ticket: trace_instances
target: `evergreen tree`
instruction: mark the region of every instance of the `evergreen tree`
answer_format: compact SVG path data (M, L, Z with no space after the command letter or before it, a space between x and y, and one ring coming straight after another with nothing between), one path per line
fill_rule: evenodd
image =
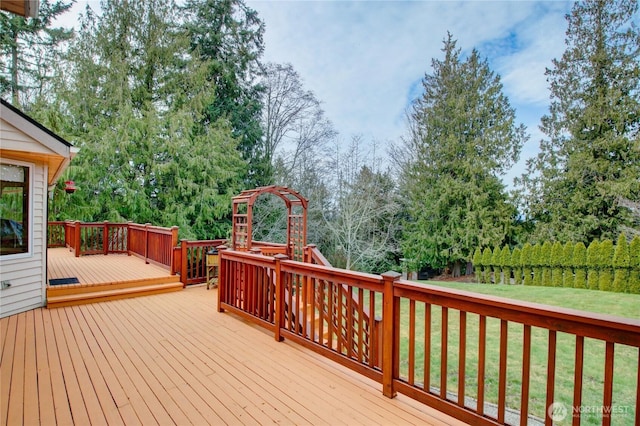
M640 236L635 236L629 245L630 263L629 291L631 293L636 294L640 294Z
M262 88L257 79L262 73L259 61L264 49L263 35L264 25L256 11L247 6L244 0L187 0L181 10L185 18L185 27L190 41L192 53L208 64L208 80L214 84L215 96L200 111L203 115L203 124L212 123L222 119L229 121L234 137L239 141L238 148L249 165L246 186L251 187L267 185L272 183L272 171L270 162L262 142L262 131L260 123Z
M477 247L475 251L474 250L473 260L474 272L476 279L477 283L481 283L482 281L482 269L483 265L482 258L482 251L480 247Z
M514 280L515 285L522 285L522 271L521 258L522 250L516 246L513 251L511 255L511 259L510 264L513 270Z
M622 293L629 292L629 275L630 259L629 246L625 237L624 234L620 234L616 244L613 258L614 274L613 291Z
M483 251L482 264L484 265L483 272L483 276L482 283L491 283L491 275L492 255L493 255L492 251L488 246Z
M540 244L536 244L532 247L531 254L531 263L533 271L533 276L532 285L537 286L543 285L543 278L542 267L543 263L542 256L542 247Z
M53 69L52 64L59 60L61 47L73 37L73 30L52 26L54 21L71 8L73 2L41 0L39 4L38 16L34 18L28 18L2 11L0 13L0 97L10 97L13 105L22 109L26 109L39 98L48 95L47 90L50 80L54 77L51 73Z
M475 247L503 244L516 210L508 201L504 185L499 178L518 158L524 138L524 126L515 124L515 112L502 92L500 78L491 71L488 64L475 49L465 60L450 33L444 41L444 59L432 61L432 73L425 76L422 83L424 92L414 103L410 115L410 134L404 145L412 161L404 168L401 179L409 217L403 236L403 247L405 254L435 268L453 267L469 260Z
M575 282L574 274L573 270L574 250L575 246L572 242L568 242L564 244L563 249L561 267L563 270L563 274L562 287L573 287Z
M551 275L551 270L552 250L553 246L550 241L545 241L542 246L540 252L539 259L542 269L542 273L541 286L552 286Z
M502 275L502 279L501 283L509 285L511 282L511 252L508 246L504 246L501 252L501 259Z
M587 251L587 288L594 290L599 288L598 277L598 273L600 245L599 241L595 240L588 245Z
M491 259L491 263L493 271L493 284L499 284L502 282L501 273L502 269L501 264L501 250L497 245L493 250Z
M546 71L551 89L551 104L549 114L543 118L541 128L548 138L541 142L539 156L528 163L528 173L522 181L529 194L529 217L538 224L535 234L544 239L550 238L588 242L596 239L617 237L622 227L632 225L630 209L621 204L621 199L640 200L640 154L639 145L640 107L640 36L637 25L638 0L589 0L574 3L572 12L568 16L567 47L561 59L553 61L553 69Z
M575 246L573 253L573 263L575 278L573 286L575 288L588 288L587 283L587 273L586 268L587 264L587 249L582 242L578 242Z
M83 18L80 32L69 53L67 86L56 105L66 112L65 133L69 139L78 141L81 150L69 172L81 187L72 196L54 200L52 218L69 218L91 221L102 220L148 222L162 226L179 225L182 238L209 238L226 236L231 210L231 197L240 191L242 178L246 170L231 131L224 119L205 124L200 113L215 97L214 84L207 79L209 64L189 55L189 41L174 24L177 20L175 3L158 0L141 2L102 2L102 14L98 19L89 8Z
M527 286L532 285L532 266L533 262L532 255L532 247L530 243L525 243L523 247L520 259L520 263L522 267L523 281L523 285Z
M551 285L554 287L563 287L563 245L559 242L556 241L553 245L551 251L550 263L551 269Z
M601 242L600 247L598 261L599 272L598 283L598 288L603 291L611 291L612 289L613 276L612 271L612 265L614 250L612 241L608 239Z

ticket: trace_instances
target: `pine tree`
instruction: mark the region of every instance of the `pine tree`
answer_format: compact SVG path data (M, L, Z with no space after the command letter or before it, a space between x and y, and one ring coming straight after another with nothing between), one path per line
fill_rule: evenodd
M511 257L511 267L513 268L514 282L515 285L522 285L522 271L521 258L522 250L516 246L513 251Z
M588 245L587 251L587 288L594 290L599 288L598 275L598 271L600 251L600 245L599 241L595 240Z
M563 245L559 242L556 241L553 245L551 251L550 261L551 271L551 285L554 287L563 287L563 258L564 260L563 251Z
M624 234L620 234L615 247L613 262L614 272L613 291L622 293L629 292L629 275L630 259L629 246L625 237Z
M563 249L561 266L563 270L563 276L562 287L573 287L575 282L573 265L575 244L568 242L564 245Z
M532 266L533 262L532 255L532 247L530 243L525 243L522 250L520 261L522 267L523 281L523 285L527 286L532 285Z
M553 61L553 69L546 71L551 89L551 104L549 114L542 119L541 130L548 136L541 143L539 156L528 163L528 174L524 176L522 183L529 194L529 217L537 223L536 235L547 238L588 242L596 239L616 237L624 226L632 226L631 211L620 203L621 199L638 200L640 192L640 152L637 148L640 122L640 38L637 25L632 25L638 14L638 0L589 0L574 3L572 13L568 15L567 48L561 59Z
M573 260L572 262L574 270L575 276L575 280L573 286L575 288L587 288L587 274L586 269L587 263L587 249L582 242L578 242L575 246L573 253Z
M524 138L524 126L515 124L515 112L502 92L500 79L474 49L465 58L450 33L444 41L444 59L432 61L432 73L425 76L422 82L424 93L414 102L410 116L410 135L406 138L404 148L411 160L403 170L401 177L409 218L403 238L403 247L405 254L433 267L440 268L468 261L475 247L503 244L516 210L510 202L500 177L518 158Z

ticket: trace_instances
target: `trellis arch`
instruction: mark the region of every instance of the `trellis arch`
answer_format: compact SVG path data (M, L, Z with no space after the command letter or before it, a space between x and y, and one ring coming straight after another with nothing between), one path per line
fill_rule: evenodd
M287 254L290 259L303 261L303 249L307 242L307 208L308 200L295 191L284 186L267 186L244 191L232 199L233 203L233 215L232 246L233 250L248 251L252 249L252 234L253 206L257 198L264 194L272 194L282 199L287 207Z

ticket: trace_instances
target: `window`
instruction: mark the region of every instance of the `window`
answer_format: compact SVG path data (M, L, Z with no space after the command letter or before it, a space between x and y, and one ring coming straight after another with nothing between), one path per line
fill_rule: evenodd
M30 167L3 163L0 166L0 235L1 239L0 250L0 255L7 255L25 253L29 252L29 175Z

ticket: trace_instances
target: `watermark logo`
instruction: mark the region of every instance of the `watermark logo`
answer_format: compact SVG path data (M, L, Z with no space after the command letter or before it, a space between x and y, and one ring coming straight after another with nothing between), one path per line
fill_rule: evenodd
M604 417L610 417L613 415L624 416L631 415L633 412L630 406L620 405L613 405L611 406L585 406L571 407L571 415L574 417L579 417L584 414L589 415L598 415ZM560 402L553 402L548 408L547 413L550 419L555 422L561 422L569 415L569 411L566 405Z
M558 402L553 402L548 408L547 412L552 421L559 422L563 420L567 417L568 411L566 406L562 403Z

